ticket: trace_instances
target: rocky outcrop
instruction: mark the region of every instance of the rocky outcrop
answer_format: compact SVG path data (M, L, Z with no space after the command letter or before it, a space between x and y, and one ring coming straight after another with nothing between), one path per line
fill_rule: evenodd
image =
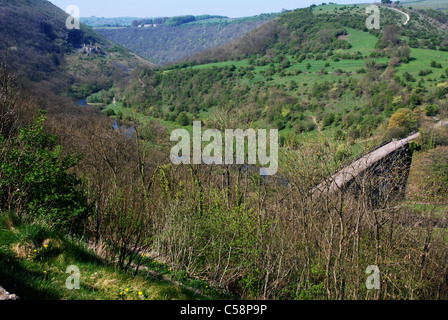
M0 286L0 301L7 300L19 300L19 297L14 294L11 294L5 290L5 289Z

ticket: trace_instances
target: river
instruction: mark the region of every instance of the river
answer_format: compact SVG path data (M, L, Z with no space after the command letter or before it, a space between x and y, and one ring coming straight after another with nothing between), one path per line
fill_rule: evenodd
M87 106L87 102L86 100L88 99L80 99L79 101L78 99L78 104L79 106L83 106L83 107Z
M117 121L115 118L114 120L112 126L114 130L119 130L117 129L123 128L127 136L130 137L135 133L135 129L134 126L130 125L122 124L124 123ZM85 98L83 99L79 99L77 103L80 106L85 107L89 104L87 104L87 99Z

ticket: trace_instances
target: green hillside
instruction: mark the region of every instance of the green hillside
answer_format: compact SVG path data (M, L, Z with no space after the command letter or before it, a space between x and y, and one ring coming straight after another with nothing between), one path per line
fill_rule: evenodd
M414 16L408 26L388 28L387 37L376 30L368 32L365 26L365 6L322 5L288 12L237 40L220 48L203 51L182 63L165 69L142 71L138 77L125 88L115 88L113 94L120 100L125 98L124 108L112 105L98 95L92 97L87 101L106 104L105 110L121 119L132 119L137 113L139 121L145 122L156 119L171 128L180 123L179 116L184 114L188 124L197 119L213 125L215 115L222 111L232 115L233 125L279 128L283 145L295 144L324 137L333 141L349 141L351 146L346 150L343 158L356 156L371 144L412 130L404 129L394 133L385 130L390 117L402 107L423 108L425 104L438 103L444 92L440 85L447 77L448 63L444 60L448 58L444 48L444 32L438 28L431 28L423 16ZM382 25L386 27L401 17L400 13L381 7Z
M306 115L311 109L313 113L319 109L322 117L336 110L329 110L325 105L330 102L335 104L340 122L345 115L343 109L350 110L353 105L364 106L375 119L381 119L381 111L367 104L362 94L365 89L358 88L361 92L354 94L356 84L364 77L365 61L374 51L378 39L376 35L365 32L360 24L347 13L343 17L333 16L329 19L318 14L309 16L309 9L301 9L281 16L272 24L260 28L237 42L234 46L247 51L240 56L228 61L198 65L188 68L177 66L165 71L144 72L139 78L145 84L154 81L151 85L158 94L145 95L148 89L137 90L140 82L124 91L129 104L142 112L152 111L156 117L160 117L166 120L175 118L180 112L185 111L193 118L208 110L219 107L240 113L246 122L258 122L265 125L269 124L287 131L295 125L300 133L300 124L311 120ZM385 56L371 58L379 66L386 67L390 59ZM291 110L285 119L278 117L283 107ZM275 34L279 35L276 42L271 42L269 32L276 28ZM244 48L240 44L258 41L260 46L254 45ZM328 96L330 88L340 88L335 95ZM339 107L341 101L345 101L346 108ZM256 109L246 110L248 106L256 106ZM264 35L265 39L258 39L260 33ZM205 54L201 54L198 58L204 60ZM297 28L291 39L291 31ZM177 91L177 95L173 95L172 89ZM371 133L371 128L363 131ZM311 30L305 33L300 29ZM341 88L353 88L348 91ZM228 59L224 56L218 60Z

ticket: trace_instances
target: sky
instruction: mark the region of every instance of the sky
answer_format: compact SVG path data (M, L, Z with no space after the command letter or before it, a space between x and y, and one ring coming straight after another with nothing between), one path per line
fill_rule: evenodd
M65 11L68 6L75 5L79 7L81 17L88 17L92 16L101 17L166 17L182 15L191 15L210 14L221 15L231 17L243 17L257 15L263 13L267 13L280 12L283 8L288 10L307 7L313 4L320 4L323 2L332 2L340 4L365 3L379 2L379 0L339 0L327 1L323 0L319 1L313 0L218 0L118 0L49 0L55 5L59 7Z

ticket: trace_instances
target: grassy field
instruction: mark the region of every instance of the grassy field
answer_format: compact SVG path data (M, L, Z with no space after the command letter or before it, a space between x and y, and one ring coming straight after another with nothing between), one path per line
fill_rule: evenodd
M11 215L0 211L0 285L10 292L19 296L21 300L174 300L196 300L205 299L205 296L167 280L163 277L168 277L199 289L209 297L218 295L204 280L188 275L184 272L175 272L169 266L145 256L142 264L149 269L140 271L137 276L117 270L107 262L101 259L88 249L86 245L72 239L56 231L37 224L29 225L20 223ZM69 265L76 265L80 271L80 290L68 290L65 284L69 274L64 273Z
M414 76L417 82L421 79L425 81L424 85L427 87L432 87L439 83L443 80L442 75L446 75L446 70L448 67L448 52L432 50L412 48L411 53L411 61L407 64L403 64L397 67L397 74L401 76L406 72L407 72ZM431 62L434 61L441 64L441 68L437 68L431 67ZM419 75L420 71L424 71L425 70L429 70L432 72L430 74L422 76Z
M378 40L379 39L367 32L363 32L363 31L350 28L346 28L348 34L347 39L353 47L348 52L360 52L364 55L368 55L373 51Z
M355 72L364 67L364 63L363 59L355 60L354 59L337 61L327 60L323 60L307 59L299 63L294 61L291 57L288 57L292 63L290 67L285 70L293 72L297 69L303 72L300 75L291 77L290 76L280 77L277 74L273 76L273 83L286 83L293 80L303 83L312 83L324 80L332 81L336 78L343 77L347 75L334 75L334 71L339 69L348 72ZM359 52L364 56L370 54L373 50L378 39L369 33L349 28L346 29L349 35L345 38L351 43L352 48L346 51L340 49L340 52L347 52L352 53ZM215 67L219 68L234 65L238 68L250 66L248 60L242 60L240 61L229 61L214 63L200 65L192 67L195 69L201 69ZM268 69L268 65L264 66L256 66L254 70L255 78L250 82L265 81L266 77L260 74ZM374 59L382 64L388 62L387 58ZM325 76L319 72L325 67L327 73ZM310 67L306 68L309 63ZM329 5L323 7L331 7Z
M405 0L407 1L402 1L401 5L405 7L411 7L415 9L436 9L441 10L448 11L448 2L445 0Z
M197 66L193 66L193 69L195 69L202 70L200 69L215 67L220 68L228 66L235 65L237 68L242 67L248 67L249 65L248 60L241 60L239 61L227 61L214 63L198 65Z
M343 10L350 9L359 8L359 10L363 10L367 5L363 4L359 4L349 5L341 4L329 3L331 4L321 5L313 8L313 13L316 14L322 14L331 13L337 10Z

